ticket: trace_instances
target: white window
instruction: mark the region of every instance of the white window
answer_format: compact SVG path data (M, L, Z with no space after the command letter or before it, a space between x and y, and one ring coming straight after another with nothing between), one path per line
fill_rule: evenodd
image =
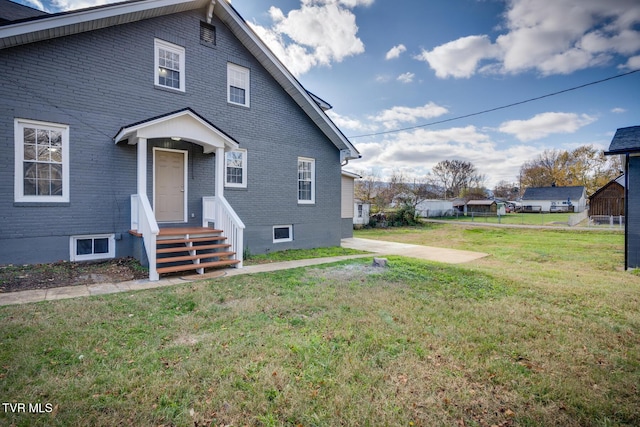
M226 152L225 157L225 186L230 187L234 187L247 188L247 151L243 149L239 149Z
M281 225L273 227L273 243L289 242L293 241L293 234L292 225Z
M14 194L16 202L69 202L69 127L65 125L17 119L14 121L15 155L15 171Z
M362 204L358 204L357 206L358 210L357 215L358 218L362 218L363 216L363 206Z
M228 102L234 104L250 107L250 72L248 68L242 67L228 62L227 67L227 74Z
M315 203L315 160L308 158L298 158L298 203L305 204L311 204Z
M94 260L115 258L115 238L113 234L104 234L102 235L71 236L70 241L70 260L75 261Z
M158 39L154 39L155 51L155 85L158 86L177 90L185 92L185 48Z

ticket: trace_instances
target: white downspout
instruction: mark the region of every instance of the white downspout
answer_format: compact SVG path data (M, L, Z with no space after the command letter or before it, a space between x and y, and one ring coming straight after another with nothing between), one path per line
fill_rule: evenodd
M216 4L216 0L211 0L211 2L208 8L207 13L206 22L209 24L213 23L212 22L214 11L215 6Z

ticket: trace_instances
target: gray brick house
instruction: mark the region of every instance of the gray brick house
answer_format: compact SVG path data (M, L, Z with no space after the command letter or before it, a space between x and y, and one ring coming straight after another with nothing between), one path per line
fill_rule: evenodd
M632 126L634 127L618 128L612 140L608 151L604 154L611 155L620 155L624 157L625 172L624 193L625 211L624 215L626 220L625 233L625 269L636 268L640 268L640 189L636 186L640 181L640 126Z
M256 35L227 0L137 0L63 13L47 14L4 0L0 0L0 217L0 264L87 260L131 256L148 263L152 281L165 272L185 270L179 263L202 269L222 265L242 265L243 253L262 253L275 250L340 245L341 233L341 165L361 155L323 111L330 105L306 91ZM174 255L163 262L161 253Z

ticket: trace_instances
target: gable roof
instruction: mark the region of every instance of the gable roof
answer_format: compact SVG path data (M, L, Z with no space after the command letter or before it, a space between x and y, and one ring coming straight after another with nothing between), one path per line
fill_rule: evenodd
M569 199L574 200L580 200L585 194L585 186L570 186L566 187L535 187L527 188L521 200L565 200Z
M204 153L212 153L217 148L229 147L233 149L238 147L238 142L190 108L183 109L148 119L122 127L114 138L116 144L127 139L130 145L136 145L138 137L147 138L159 138L168 136L177 140L183 139L189 142L202 146Z
M616 186L616 185L623 188L624 189L626 184L625 175L624 173L616 178L610 181L599 189L589 197L590 200L596 197L601 193L607 189L612 186Z
M608 151L604 154L622 154L627 153L640 152L640 126L634 126L632 127L618 128L612 140Z
M326 114L322 108L330 105L309 93L256 34L227 0L132 0L123 2L73 11L45 15L0 25L0 49L89 31L194 9L206 9L205 17L209 22L214 14L221 20L299 106L323 133L341 152L340 161L361 158L360 153Z
M0 25L4 25L13 22L45 15L48 13L8 0L0 0Z

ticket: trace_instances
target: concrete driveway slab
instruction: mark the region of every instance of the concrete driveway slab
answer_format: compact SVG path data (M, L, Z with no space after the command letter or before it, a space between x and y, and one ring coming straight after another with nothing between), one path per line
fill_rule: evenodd
M444 263L457 264L469 262L488 256L489 255L485 253L417 245L359 238L348 238L342 240L342 247L372 252L381 255L397 255Z

